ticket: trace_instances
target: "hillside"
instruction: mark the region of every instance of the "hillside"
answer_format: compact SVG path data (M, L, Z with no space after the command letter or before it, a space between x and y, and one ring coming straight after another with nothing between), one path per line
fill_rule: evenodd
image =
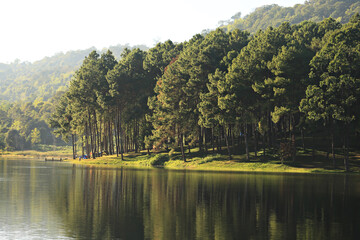
M344 0L340 1L332 0L311 0L306 2L303 4L298 4L292 7L282 7L275 4L260 7L250 14L242 18L240 13L233 16L230 20L224 21L220 21L219 23L221 27L230 31L235 29L246 30L253 33L260 29L265 29L270 26L277 27L284 22L288 22L292 24L297 24L303 21L308 20L318 22L326 18L331 17L342 23L346 23L354 13L360 13L360 1L356 0Z
M64 53L59 53L51 57L47 57L33 63L19 61L9 64L4 64L0 63L0 100L17 101L25 101L46 100L50 98L58 91L64 90L66 89L66 85L70 80L74 72L81 64L84 59L91 51L95 50L95 48L90 48L85 50L71 51ZM138 47L142 49L148 49L144 46L137 46L131 47L128 45L116 45L108 48L113 52L115 57L119 58L122 51L126 48L132 49ZM102 49L101 53L106 51L108 49Z
M67 84L70 80L74 72L81 64L84 59L94 48L90 48L85 50L70 51L66 53L60 53L50 57L46 57L39 61L33 63L23 62L16 62L9 64L4 64L0 63L0 100L15 101L25 101L46 100L52 97L58 91L65 90ZM293 7L281 7L277 5L270 5L257 8L254 12L242 18L239 12L229 20L225 21L221 21L221 27L230 31L237 29L246 30L253 33L260 29L264 29L270 26L276 27L285 21L295 24L308 20L318 22L327 17L331 17L342 23L348 22L349 18L355 13L360 12L360 2L356 0L345 0L341 1L327 0L310 0L302 4L298 4ZM132 49L138 47L143 50L148 48L145 46L116 45L109 48L118 59L122 51L126 48ZM104 49L101 53L107 49Z

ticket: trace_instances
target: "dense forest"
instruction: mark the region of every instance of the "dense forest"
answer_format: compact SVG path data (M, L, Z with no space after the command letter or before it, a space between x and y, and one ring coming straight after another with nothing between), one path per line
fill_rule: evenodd
M358 12L358 2L346 1L336 4L332 1L317 0L286 9L275 6L262 7L241 20L240 14L235 15L226 27L198 34L188 41L177 44L169 40L149 49L143 46L138 47L118 46L98 52L94 49L61 54L33 63L0 64L0 140L1 148L12 150L39 148L40 144L59 145L70 140L73 144L74 156L79 152L95 158L100 153L121 155L125 152L145 150L151 152L179 150L185 162L187 152L195 148L201 153L226 152L229 158L234 154L245 154L248 162L251 154L257 157L272 151L278 152L282 161L288 159L295 161L297 151L314 146L324 149L335 163L335 151L342 148L347 169L348 149L359 141L349 141L358 137L360 44L359 21ZM266 20L269 13L265 11L262 18L256 19L258 23L263 20L272 25L235 25L241 22L255 19L260 10L276 8L278 12L313 7L311 13L316 15L327 5L327 10L315 18L311 15L296 18L313 20L296 23L295 19L286 18L276 23ZM334 15L334 4L343 10ZM331 15L336 18L324 18ZM247 31L240 30L245 27Z
M360 15L356 14L345 25L329 17L320 22L305 21L293 26L286 22L275 28L271 27L251 35L246 31L237 30L226 32L221 29L213 30L205 36L198 34L188 41L177 44L170 41L160 43L147 51L137 49L125 50L118 62L110 51L100 54L93 50L85 59L71 80L69 88L60 99L50 122L58 134L66 138L71 137L73 143L80 142L82 152L94 158L100 153L121 155L130 151L170 151L170 155L179 148L182 158L186 162L186 154L196 148L203 153L226 151L229 159L235 154L246 154L246 161L250 161L250 152L266 154L269 149L278 149L281 160L296 160L296 152L309 143L308 139L315 141L321 140L321 146L326 148L335 165L335 148L343 147L345 169L348 170L348 156L350 144L360 142L348 140L358 138L359 121L360 67ZM73 144L75 158L77 145Z
M268 27L278 27L284 22L288 22L291 24L297 24L303 21L311 21L318 22L330 17L341 23L347 23L352 15L360 12L360 2L357 0L344 0L340 1L332 0L309 0L302 4L298 4L293 7L282 7L275 4L260 7L250 14L241 18L241 12L236 14L228 20L218 22L221 27L230 31L235 29L246 30L253 33L260 29L264 30Z

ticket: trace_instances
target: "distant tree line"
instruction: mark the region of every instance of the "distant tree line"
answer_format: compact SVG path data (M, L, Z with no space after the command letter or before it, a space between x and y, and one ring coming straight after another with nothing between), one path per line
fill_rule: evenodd
M65 145L66 143L52 134L52 130L48 124L48 120L51 116L54 106L59 98L64 94L59 92L47 101L42 101L42 99L32 102L20 102L14 103L7 101L0 101L0 149L5 149L10 151L19 150L32 149L47 150L42 148L42 145Z
M57 91L65 91L74 73L82 63L83 59L91 52L97 49L93 47L85 50L71 51L64 53L59 53L51 57L46 57L33 63L27 62L14 61L13 63L7 64L0 63L0 100L4 100L14 102L19 101L28 102L39 101L37 100L47 101L55 95ZM116 58L119 58L122 51L126 48L131 48L149 49L145 46L132 47L128 45L118 45L109 47ZM107 52L106 48L100 52Z
M357 13L344 25L330 17L318 23L306 21L296 25L284 23L277 27L258 31L252 35L245 31L237 30L226 32L218 28L204 36L199 34L186 42L176 44L170 41L158 44L147 51L136 49L124 51L118 62L110 51L99 55L95 50L88 55L71 80L69 88L59 101L50 122L58 134L66 138L71 136L73 143L81 142L84 154L90 155L94 158L100 153L121 155L125 152L133 151L166 149L172 151L176 148L180 149L183 160L186 161L186 152L197 146L202 153L226 150L230 160L235 153L246 153L246 160L250 162L250 152L266 154L266 149L277 148L294 161L298 150L305 147L306 139L325 135L327 150L335 162L335 148L341 144L344 149L344 167L348 169L349 138L358 137L359 122L360 66L360 17ZM74 143L74 158L76 152Z

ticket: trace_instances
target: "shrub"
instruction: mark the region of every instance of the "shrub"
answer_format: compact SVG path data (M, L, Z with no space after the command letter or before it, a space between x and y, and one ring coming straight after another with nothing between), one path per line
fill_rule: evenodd
M150 164L153 166L163 166L165 162L169 161L169 157L168 154L157 154L151 159Z
M223 159L223 157L219 154L215 154L217 155L211 155L207 156L201 160L200 159L199 164L202 164L214 161Z

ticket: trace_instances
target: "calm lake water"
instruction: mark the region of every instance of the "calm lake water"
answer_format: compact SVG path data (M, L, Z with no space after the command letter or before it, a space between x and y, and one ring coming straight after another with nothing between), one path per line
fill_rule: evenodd
M360 176L324 175L290 175L192 172L180 171L167 171L162 169L148 170L137 170L125 169L113 170L79 167L64 163L22 160L0 160L0 239L183 239L360 239Z

